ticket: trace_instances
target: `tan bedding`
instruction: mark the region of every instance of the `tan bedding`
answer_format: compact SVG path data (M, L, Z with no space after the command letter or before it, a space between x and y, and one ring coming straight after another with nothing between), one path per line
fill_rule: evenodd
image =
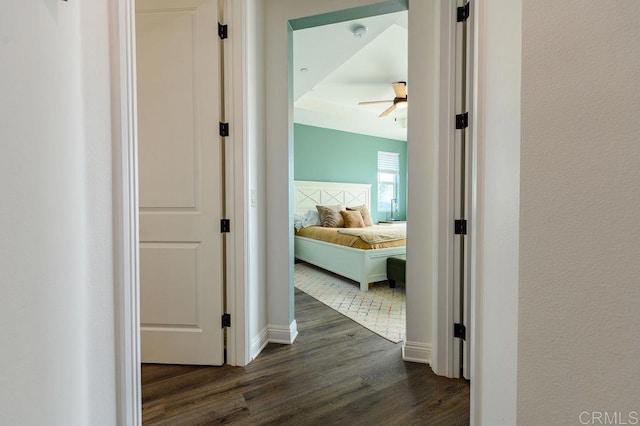
M378 225L356 228L340 228L337 233L357 236L366 242L372 244L395 241L396 240L406 240L406 227L403 223L402 225L386 225L382 226Z
M343 228L331 228L319 226L311 226L300 229L295 235L312 239L359 249L376 249L398 247L402 247L406 245L406 239L397 240L371 244L364 241L358 236L339 233L338 230Z

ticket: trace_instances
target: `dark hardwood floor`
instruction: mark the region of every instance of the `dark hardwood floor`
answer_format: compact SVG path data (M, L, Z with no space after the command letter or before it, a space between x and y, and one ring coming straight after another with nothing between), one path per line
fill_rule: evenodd
M142 366L143 419L145 425L271 424L282 425L464 425L469 424L469 387L467 381L447 379L434 375L428 365L403 362L401 358L401 344L393 344L296 289L296 317L300 334L293 345L269 344L259 356L246 367L201 367L146 364Z

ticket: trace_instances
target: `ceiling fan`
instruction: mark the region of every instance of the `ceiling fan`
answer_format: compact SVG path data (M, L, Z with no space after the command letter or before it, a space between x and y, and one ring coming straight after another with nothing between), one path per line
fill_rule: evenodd
M359 102L359 105L363 105L372 104L393 102L393 104L379 115L379 117L384 117L388 115L396 109L402 109L407 108L408 104L406 86L406 82L402 81L391 83L396 96L393 100L389 100L367 101Z

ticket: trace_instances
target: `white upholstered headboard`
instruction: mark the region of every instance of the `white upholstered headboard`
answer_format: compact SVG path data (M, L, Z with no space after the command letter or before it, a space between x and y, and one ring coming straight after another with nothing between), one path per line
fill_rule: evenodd
M294 213L299 214L303 214L311 209L315 210L317 205L332 205L339 204L345 207L364 205L371 211L370 201L371 199L371 184L346 183L326 182L300 181L294 181Z

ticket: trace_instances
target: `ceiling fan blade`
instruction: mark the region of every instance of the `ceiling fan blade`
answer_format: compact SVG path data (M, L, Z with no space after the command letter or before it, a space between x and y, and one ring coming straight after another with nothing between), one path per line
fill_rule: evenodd
M363 101L358 103L358 105L376 104L382 103L386 103L393 102L393 100L379 100L377 101Z
M396 95L396 97L401 98L405 98L407 97L406 86L406 82L395 82L391 84Z
M388 115L396 109L396 104L392 105L387 109L379 115L379 118L384 117Z

